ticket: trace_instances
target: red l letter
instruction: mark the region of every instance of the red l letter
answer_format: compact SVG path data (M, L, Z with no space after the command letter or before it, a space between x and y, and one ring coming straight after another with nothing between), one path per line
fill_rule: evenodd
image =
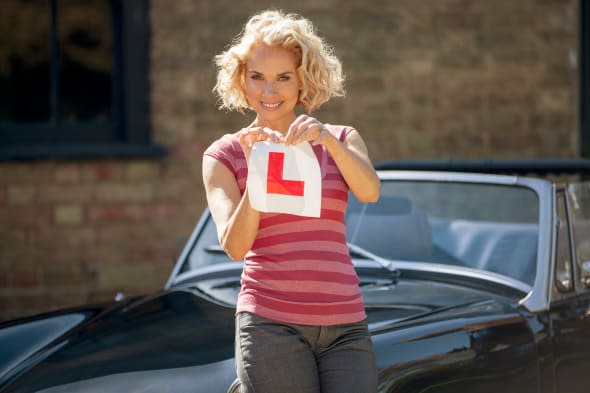
M283 179L284 157L284 153L276 152L269 152L268 163L267 193L272 194L278 194L300 196L304 196L304 181L287 180Z

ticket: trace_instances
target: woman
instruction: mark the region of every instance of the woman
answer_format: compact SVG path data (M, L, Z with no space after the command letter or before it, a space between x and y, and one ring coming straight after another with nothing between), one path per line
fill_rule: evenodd
M309 114L333 96L343 95L343 78L339 61L324 42L316 35L310 22L302 17L277 11L265 11L251 18L233 46L215 58L218 69L215 91L221 97L221 107L242 112L247 108L255 113L253 123L235 133L224 135L207 149L203 158L203 176L209 208L216 224L220 243L230 258L244 261L236 318L236 361L242 392L306 392L371 393L377 390L376 366L357 277L347 250L344 217L349 189L362 202L373 202L378 199L380 184L360 134L354 128L324 124ZM318 159L322 175L322 206L319 218L256 211L251 206L246 185L248 160L254 144L260 141L288 144L310 143ZM307 113L297 117L295 110L300 104Z

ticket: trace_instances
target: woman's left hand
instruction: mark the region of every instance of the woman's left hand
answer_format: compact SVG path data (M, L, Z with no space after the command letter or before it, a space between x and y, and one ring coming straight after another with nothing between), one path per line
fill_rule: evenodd
M290 126L284 140L285 145L294 145L305 141L309 141L314 145L323 144L331 135L325 125L316 119L307 115L300 115Z
M327 127L316 119L307 115L301 115L291 124L284 138L285 145L292 145L307 141L315 145L321 144L325 147L338 168L349 188L360 202L374 202L378 200L380 192L380 182L373 165L368 155L367 148L360 134L354 129L349 130L343 143L329 131Z

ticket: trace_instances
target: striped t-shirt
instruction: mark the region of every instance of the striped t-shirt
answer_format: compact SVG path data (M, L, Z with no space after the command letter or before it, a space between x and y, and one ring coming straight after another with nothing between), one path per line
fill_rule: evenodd
M348 199L348 187L335 163L323 146L312 146L320 166L322 177L322 205L320 218L261 212L259 229L251 250L246 254L237 304L237 312L249 312L264 318L286 323L324 326L357 322L366 317L358 284L359 280L352 264L346 243L344 216ZM235 176L242 195L246 187L247 165L236 134L226 134L211 145L204 153L222 162ZM343 142L351 128L327 125L330 132Z

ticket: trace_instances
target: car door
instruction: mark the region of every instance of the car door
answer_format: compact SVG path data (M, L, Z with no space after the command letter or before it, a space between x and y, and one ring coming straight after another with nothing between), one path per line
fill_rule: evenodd
M552 380L551 386L544 385L544 392L565 393L584 393L590 391L590 293L585 285L580 263L577 259L578 251L574 234L574 221L576 206L576 200L568 191L567 187L558 187L556 191L556 210L557 216L555 266L552 286L549 316L549 330L552 352L551 359L553 378L546 378L546 382Z

